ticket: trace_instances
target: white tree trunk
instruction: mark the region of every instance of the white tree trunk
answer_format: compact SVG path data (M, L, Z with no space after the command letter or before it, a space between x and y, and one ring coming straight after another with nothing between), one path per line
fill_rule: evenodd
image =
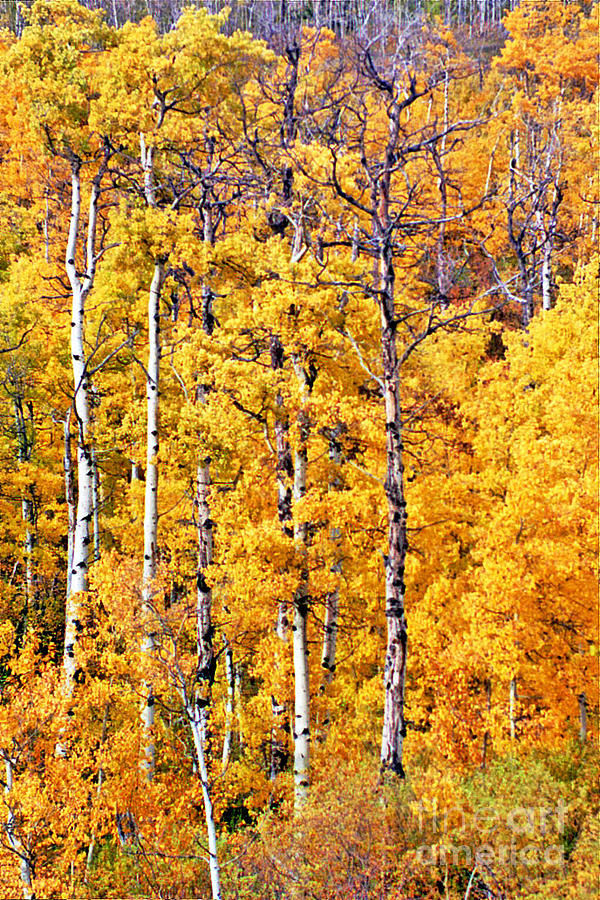
M227 695L225 719L225 732L222 753L222 771L225 772L228 766L230 757L233 739L233 726L235 699L235 680L232 649L226 637L223 636L225 655L225 667L227 686Z
M93 475L92 490L93 512L93 545L94 551L93 558L94 562L100 559L100 539L99 516L99 508L100 486L99 474L95 450L92 447L92 469Z
M5 769L6 773L5 794L8 812L5 829L9 846L20 860L20 875L23 888L23 900L34 900L35 896L32 885L32 869L30 859L22 845L17 833L16 818L13 806L10 801L10 796L13 786L13 766L11 758L5 757Z
M385 574L387 642L384 676L384 716L381 751L381 769L404 775L402 763L403 745L406 730L404 712L404 699L406 672L407 631L405 615L405 567L407 547L407 514L404 487L404 469L399 369L396 332L394 292L395 276L392 251L389 241L389 174L380 183L381 201L379 210L373 221L374 234L379 246L379 295L385 412L386 420L386 452L387 462L385 488L388 510L388 552L385 558ZM397 106L390 121L390 141L388 149L395 149L399 125Z
M212 591L206 579L207 572L213 561L213 524L211 519L209 502L211 481L210 472L210 456L200 460L197 470L198 561L197 578L197 603L196 616L198 661L197 666L197 676L198 685L203 696L205 725L207 719L216 662L213 645L212 607Z
M560 163L554 179L553 194L548 223L545 229L543 251L541 280L542 284L542 303L543 309L548 312L552 307L552 254L553 254L558 221L558 211L563 199L563 192L559 184L561 165ZM550 167L550 158L547 166Z
M140 154L141 162L144 178L144 190L146 201L149 207L156 208L156 200L154 180L154 167L153 146L147 147L144 134L140 133Z
M240 662L234 663L234 710L237 727L238 746L240 753L244 750L244 727L241 698L242 698L242 676Z
M46 188L45 195L45 208L44 231L45 260L48 263L50 258L49 249L49 207L48 188Z
M68 702L73 694L77 669L76 647L80 625L82 597L88 589L89 533L93 512L93 468L90 438L91 434L89 387L84 340L85 302L93 286L96 266L95 245L97 221L97 211L103 167L93 181L89 203L85 274L80 278L76 264L76 253L80 224L81 201L80 160L73 158L71 184L72 192L70 221L65 264L72 292L71 349L74 395L73 406L78 428L77 467L78 495L71 563L69 593L67 598L64 654L65 698Z
M275 400L275 418L274 425L276 460L277 502L278 519L283 534L291 540L293 536L292 511L293 481L294 468L289 437L289 425L288 416L281 394L278 390ZM272 720L270 759L270 779L274 780L284 769L287 759L286 735L288 711L286 703L280 696L272 696ZM278 606L276 626L276 632L280 642L279 655L287 643L289 628L290 603L288 598L281 598ZM284 349L278 336L272 335L270 341L271 368L275 371L283 370Z
M515 675L511 679L509 689L509 724L511 741L515 742L516 736L516 705L518 697L517 690L517 679Z
M31 493L29 497L26 492L31 492L32 486L26 484L21 502L22 512L22 518L25 525L24 551L25 571L25 599L24 622L24 634L26 634L31 611L36 599L34 564L33 556L36 539L35 522L36 518L34 502ZM27 436L27 428L23 408L23 398L18 392L14 397L15 423L18 447L18 460L20 464L28 463L31 457L31 443Z
M218 856L217 840L213 808L210 792L204 749L203 719L201 711L195 703L191 703L184 695L185 710L193 734L196 756L202 791L208 840L209 862L211 880L212 900L221 900L220 872Z
M578 695L579 711L580 733L579 735L581 743L585 744L587 740L587 700L585 692Z
M199 669L203 670L211 666L213 654L212 647L211 624L212 592L206 581L205 576L207 570L213 561L213 530L209 502L211 480L210 473L210 458L206 457L199 462L197 470L197 503L198 525L198 572L197 617L198 641L200 661Z
M308 796L309 788L310 758L310 713L309 668L307 636L307 623L308 599L301 585L294 603L293 632L293 651L295 694L294 753L295 808L299 808Z
M323 683L324 688L332 682L336 666L336 656L338 625L339 603L339 584L328 594L326 599L322 659L321 665L324 670ZM331 541L337 544L339 540L340 528L331 528ZM332 568L333 572L339 575L342 570L341 562L337 561Z
M548 242L544 248L542 264L542 271L541 275L542 287L542 306L545 311L552 309L552 290L551 267L551 259L552 247L548 238Z
M308 596L308 573L306 557L307 553L308 526L295 509L294 539L300 564L299 583L294 600L293 619L293 653L295 700L293 736L294 740L294 781L295 787L294 804L297 811L308 797L310 769L310 707L309 654L307 638ZM306 494L307 480L307 448L309 425L304 409L301 409L299 415L299 442L295 452L294 465L294 505ZM307 388L307 375L295 359L294 367L304 394Z
M144 511L144 554L142 604L142 615L144 622L144 634L141 646L142 658L147 660L153 655L155 642L152 622L154 618L153 604L157 564L158 496L159 409L160 335L160 299L164 276L164 262L156 260L148 301L148 316L149 346L146 385L147 423L145 500ZM144 688L145 696L141 714L143 730L142 742L144 758L142 764L147 780L153 779L155 764L154 725L155 717L153 689L151 683L146 683Z
M333 590L326 597L323 643L321 664L324 671L322 688L323 692L334 678L338 627L339 599L339 580L342 570L342 563L339 554L339 546L341 535L341 529L337 526L332 526L330 530L330 540L335 549L336 556L331 571L338 577L338 582ZM338 472L341 462L341 447L335 435L330 438L329 454L330 460L336 471L330 481L330 491L339 489L340 483ZM325 719L325 725L329 722L326 714Z
M69 409L66 416L64 424L64 454L63 461L65 481L65 495L67 507L68 519L67 552L68 571L67 572L67 597L71 594L71 579L73 555L73 550L76 516L73 471L71 447L70 421L71 415L71 409Z

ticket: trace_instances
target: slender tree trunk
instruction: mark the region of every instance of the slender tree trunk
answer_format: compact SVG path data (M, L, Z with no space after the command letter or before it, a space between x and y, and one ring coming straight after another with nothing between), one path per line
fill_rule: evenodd
M289 434L289 420L281 394L278 390L275 401L275 416L274 427L276 458L277 502L278 519L283 534L291 540L293 536L292 511L292 497L294 470ZM286 737L288 714L287 705L280 697L271 696L273 721L271 735L270 762L270 779L274 780L284 769L287 761ZM289 600L283 597L279 602L276 625L276 632L282 647L287 643L289 627ZM277 335L272 335L270 341L271 368L275 371L283 370L284 349Z
M210 512L211 458L207 456L199 459L197 470L197 494L196 498L197 514L198 563L197 572L197 608L196 612L198 657L197 680L202 689L202 712L205 732L212 687L215 675L216 660L213 645L212 604L212 591L207 580L208 570L213 563L214 551L213 523ZM206 336L212 336L215 322L212 310L214 296L209 284L205 280L202 286L202 325ZM203 241L211 246L214 242L213 217L209 206L205 206L202 211L203 221ZM201 403L206 403L206 387L199 385L197 396Z
M32 610L36 603L36 591L34 565L34 551L36 543L35 521L34 514L34 506L31 500L24 498L22 502L22 516L26 526L24 544L25 566L26 594L24 634L28 628Z
M218 859L218 852L216 831L213 808L210 792L207 767L205 758L202 714L197 704L191 703L186 697L184 700L187 717L192 731L203 798L207 830L210 872L212 893L212 900L221 900L220 871Z
M341 530L338 526L332 526L330 530L330 539L336 554L331 570L338 577L338 582L333 590L326 596L323 643L321 664L324 671L322 686L323 693L332 681L335 670L336 651L338 627L339 599L339 577L342 571L342 564L339 549ZM330 490L338 490L340 485L339 470L341 463L341 446L336 436L332 436L330 440L329 455L331 463L335 468L335 473L330 480ZM326 713L324 725L328 724L328 717Z
M45 261L49 262L50 257L49 248L49 203L48 188L46 188L44 196L45 196L45 214L43 230L44 236Z
M277 415L274 426L277 458L276 462L278 519L283 532L287 536L291 538L293 534L292 515L292 481L294 474L294 467L289 440L289 425L281 396L278 392L276 399ZM289 624L289 603L284 597L279 604L277 622L277 635L283 643L287 640Z
M74 484L72 460L70 427L71 409L69 409L66 416L64 424L64 456L63 460L65 481L65 496L66 500L68 517L67 550L67 561L68 565L67 576L67 597L70 596L71 590L74 536L75 530L76 514Z
M199 682L203 683L206 691L205 703L208 703L209 694L214 678L214 670L215 660L213 646L213 630L211 617L212 607L212 591L206 580L207 572L213 561L213 525L210 515L209 497L211 480L210 475L210 457L206 457L199 462L197 473L198 554L197 589L197 630L198 664L197 675Z
M159 408L160 338L160 299L164 276L164 262L157 259L154 268L154 274L149 294L148 307L149 346L146 384L147 418L147 449L144 518L144 553L142 607L142 614L144 621L144 635L141 646L142 658L149 660L154 652L154 635L152 621L154 617L153 605L155 588L154 583L157 571L158 497ZM144 769L147 780L153 779L155 765L154 725L155 709L153 690L150 683L145 684L145 698L142 709Z
M226 637L223 636L225 655L225 669L227 685L227 696L225 718L225 732L222 753L222 771L225 772L228 766L230 757L233 740L233 728L235 701L235 678L232 649Z
M518 130L511 134L512 154L510 165L508 206L507 211L508 237L516 256L519 269L520 279L523 329L527 329L533 315L533 286L532 282L535 272L535 263L528 259L527 249L524 243L526 238L528 221L524 224L516 221L515 214L521 211L527 216L526 212L522 210L522 200L517 183L517 177L520 173L521 161L520 138Z
M404 470L399 368L397 348L394 289L395 276L391 240L392 224L389 208L391 170L399 132L400 108L395 100L389 110L389 137L382 174L377 183L377 192L374 196L373 232L378 250L378 278L386 432L386 470L385 489L388 511L388 551L385 560L385 575L387 642L384 672L384 715L381 751L381 769L403 776L402 755L405 734L404 699L406 672L407 630L404 605L405 591L405 564L407 549L407 513L404 486Z
M440 304L442 309L447 309L449 304L449 294L452 281L452 276L450 260L447 253L446 242L446 223L448 202L446 177L443 166L443 160L446 143L446 133L449 122L449 72L447 68L444 73L444 103L443 136L440 142L439 148L434 144L432 148L432 154L438 173L438 187L440 198L439 217L440 221L436 249L436 279Z
M558 212L559 208L564 196L558 180L560 176L560 166L555 178L553 189L553 195L548 225L546 229L543 251L542 264L542 305L544 310L547 311L551 309L553 300L552 291L552 267L551 262L554 249L555 237L557 228Z
M381 301L381 327L384 379L387 469L385 487L388 509L388 553L385 559L387 639L384 679L385 696L381 756L382 769L403 775L402 759L403 743L406 732L404 717L404 697L406 670L407 631L404 608L405 586L405 563L407 548L407 518L404 491L404 472L400 394L393 300L393 271L385 253L382 258Z
M516 706L518 697L517 688L517 679L515 675L511 679L509 687L509 724L511 741L514 742L516 738Z
M552 296L551 259L552 248L549 240L547 246L544 247L542 265L541 282L542 280L542 306L545 311L552 309Z
M100 559L100 539L99 516L99 508L100 484L96 453L92 447L92 459L93 481L92 485L93 503L93 534L94 562Z
M294 762L295 808L299 809L308 796L310 771L310 709L309 654L307 636L307 622L309 602L309 592L307 559L308 523L295 511L294 540L300 564L299 583L294 600L293 619L293 654L295 695L294 738ZM309 424L305 409L301 408L299 415L299 439L294 458L294 500L295 506L304 497L307 487L307 475ZM304 395L308 388L306 373L295 359L294 367Z
M160 397L159 388L161 347L160 342L160 299L165 276L165 259L157 258L154 262L154 271L148 297L148 358L146 382L147 433L146 440L146 464L144 510L144 554L142 600L142 614L144 633L141 644L141 657L146 664L150 663L155 650L155 638L153 620L157 619L154 607L155 583L157 570L158 522L158 470ZM152 682L144 682L145 698L142 703L142 744L143 752L142 769L148 782L154 778L156 755L154 739L155 701ZM154 209L157 205L154 178L154 163L153 146L147 147L144 134L140 132L140 157L144 180L144 192L147 206Z
M10 848L20 860L19 868L24 900L35 900L32 882L32 868L30 858L18 837L15 812L10 800L10 796L13 786L13 764L11 759L5 756L5 770L6 774L5 793L7 808L7 820L5 828L7 838Z
M278 518L283 534L291 539L293 535L292 512L292 488L294 476L294 467L289 437L289 421L281 394L278 390L275 401L276 406L274 428L276 456L277 502ZM279 606L277 624L277 632L280 640L286 641L289 623L288 599L281 599ZM276 371L283 369L284 351L278 336L272 335L270 349L271 357L271 368Z
M25 525L24 550L25 572L25 601L23 634L26 634L31 611L36 601L36 594L34 564L33 554L36 542L36 522L35 505L32 494L33 490L33 485L26 485L24 491L21 502L22 518ZM20 395L16 394L14 398L15 425L17 437L18 451L18 461L22 465L30 461L31 457L32 444L27 435L27 426L23 409L23 401Z
M578 695L580 732L579 733L580 743L585 744L587 740L587 700L585 692Z
M67 603L64 659L68 698L72 695L77 667L76 658L76 644L80 623L81 598L88 588L89 530L93 507L92 498L92 483L93 477L89 439L90 435L90 416L83 330L84 322L84 296L78 278L73 290L71 341L75 395L74 404L78 433L77 456L77 483L78 489L71 575L71 590ZM77 175L77 213L72 215L79 216L79 181ZM73 194L75 203L76 190L74 185Z
M86 268L83 280L78 273L76 262L77 239L79 234L81 205L80 160L74 156L71 166L72 204L66 254L66 269L72 292L71 337L71 350L74 392L73 407L77 423L78 444L77 451L77 473L78 491L71 566L70 590L67 599L64 653L65 697L68 703L74 692L77 664L76 644L82 624L80 620L82 599L88 588L89 546L90 542L89 531L93 513L93 474L89 393L90 389L84 341L85 303L94 283L96 264L95 247L98 205L101 181L106 165L106 158L93 182L89 204L86 252Z
M241 701L242 695L242 674L240 662L236 661L234 665L234 710L237 727L238 748L241 755L244 748L245 736L244 731L243 710Z

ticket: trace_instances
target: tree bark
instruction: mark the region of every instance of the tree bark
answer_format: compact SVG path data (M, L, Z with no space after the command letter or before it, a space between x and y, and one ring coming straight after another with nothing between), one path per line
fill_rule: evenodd
M20 876L21 880L24 900L35 900L32 879L32 867L30 858L17 834L17 826L15 813L10 801L10 796L13 786L13 761L5 756L5 770L6 774L5 793L7 808L7 820L5 829L9 846L19 859Z
M199 459L197 469L197 494L196 498L197 512L198 565L197 570L197 608L196 612L198 660L197 671L197 680L203 695L203 720L206 725L212 687L215 675L216 661L213 644L212 605L212 591L206 578L209 569L213 562L214 552L214 542L213 523L210 512L211 458L207 456ZM212 336L215 322L212 311L213 293L208 283L204 281L202 287L202 325L206 336ZM208 244L214 244L214 236L213 220L210 208L206 206L202 209L203 221L203 241ZM201 403L206 403L206 387L198 386L197 397Z
M154 267L154 273L149 294L148 309L149 346L146 385L147 419L147 441L144 522L144 555L142 601L142 612L144 632L141 646L142 658L148 659L153 655L155 640L152 622L154 615L153 603L155 590L154 585L157 570L158 496L159 406L160 346L160 297L165 275L164 261L156 260ZM143 746L144 759L142 765L147 780L152 780L155 767L155 748L153 735L155 716L153 689L151 683L146 683L144 689L146 697L142 706Z
M77 668L77 638L82 626L80 619L82 599L88 588L90 525L93 515L93 474L89 393L90 389L84 341L85 303L94 283L97 259L95 251L98 207L101 181L107 162L106 157L92 183L88 214L85 274L81 278L76 267L76 253L80 224L81 202L80 159L74 156L71 161L71 212L65 264L72 292L71 347L74 392L73 407L77 422L78 443L77 450L77 472L78 492L71 564L69 593L67 598L64 654L65 698L69 701L74 691Z
M93 477L92 484L93 518L93 549L94 547L93 560L96 561L100 559L100 538L99 515L100 479L95 449L92 448L91 452Z
M585 692L578 695L580 732L579 733L580 743L585 744L587 740L587 700Z
M289 422L283 399L278 390L275 400L275 417L274 426L276 457L277 503L278 519L283 532L288 538L293 538L292 509L292 498L294 471L294 467L289 437ZM272 335L270 341L271 368L275 371L283 370L284 350L282 344L276 335ZM289 625L288 600L282 599L279 604L277 624L277 631L279 638L284 642L287 638L287 633Z
M388 510L388 551L385 561L385 575L387 642L384 676L385 695L381 753L381 768L403 776L402 755L406 729L404 717L404 699L406 668L407 631L404 608L405 588L404 576L407 547L407 517L404 493L404 472L399 382L393 299L393 272L384 252L382 257L381 306L381 334L384 376L384 395L386 419L386 445L387 467L385 488Z
M336 555L331 570L338 577L338 583L332 591L328 593L325 603L324 631L321 664L324 671L322 686L323 693L332 681L335 670L336 651L338 627L339 599L339 577L342 571L342 564L339 549L341 530L338 526L332 526L330 530L330 539ZM340 485L339 470L341 463L341 449L339 441L336 436L330 437L329 451L330 462L335 468L335 473L330 480L330 490L338 490ZM328 722L327 713L324 721L325 727Z
M197 704L190 702L188 698L184 699L186 714L192 731L202 792L207 829L210 873L211 880L212 900L221 900L220 871L218 859L218 852L216 830L204 750L204 743L202 714Z
M223 636L225 655L225 669L227 684L227 695L225 719L225 730L222 753L222 772L224 773L228 767L233 740L233 728L235 697L235 678L232 649L226 637Z
M395 99L389 107L389 136L382 173L373 190L373 234L378 250L378 292L380 312L383 383L386 424L386 470L385 489L388 511L388 550L385 560L385 594L387 629L387 642L384 672L384 715L381 751L381 768L403 776L402 755L406 728L404 716L404 700L406 669L407 631L404 605L405 591L405 562L407 550L407 514L404 487L404 471L399 371L394 296L395 277L392 247L392 222L389 209L391 172L399 131L400 107Z
M292 501L294 466L289 438L289 423L288 416L281 393L278 390L275 400L275 418L274 425L276 460L277 502L278 519L283 535L293 540ZM270 762L270 779L274 780L284 769L288 758L285 735L287 730L288 712L286 703L278 697L271 696L273 721L271 733ZM282 647L287 643L289 627L289 602L287 598L281 598L278 606L276 626L276 632ZM283 370L284 349L278 336L271 334L270 345L271 368L275 371Z
M214 678L215 659L213 647L213 630L211 617L212 607L212 591L206 580L207 571L213 561L213 525L210 515L209 497L211 480L210 475L210 456L199 461L197 473L198 557L197 586L197 636L198 658L197 676L199 683L203 686L204 700L208 704L210 691Z
M35 503L33 497L33 485L28 484L24 489L21 501L22 518L25 525L24 549L25 573L25 601L23 634L26 634L31 611L36 601L36 590L33 553L36 543L36 520ZM27 427L23 407L23 396L17 392L13 398L19 463L24 464L30 461L32 449L32 440L27 437Z
M307 559L308 525L295 509L294 540L300 565L299 582L293 604L293 654L295 698L293 735L294 739L294 758L295 810L299 809L308 797L310 772L310 707L309 654L307 636L307 622L309 602L309 592ZM301 408L299 414L299 438L294 459L294 505L304 496L307 488L307 477L309 422L305 409ZM294 358L294 366L304 397L309 386L305 371Z
M64 424L64 454L63 461L65 481L65 495L67 507L68 520L67 547L67 561L68 565L67 576L67 597L69 597L71 592L71 579L73 556L73 550L76 516L73 471L72 460L70 427L71 409L68 409Z
M517 679L515 675L511 679L509 687L509 724L511 741L515 742L516 736L516 706L518 697L517 690Z

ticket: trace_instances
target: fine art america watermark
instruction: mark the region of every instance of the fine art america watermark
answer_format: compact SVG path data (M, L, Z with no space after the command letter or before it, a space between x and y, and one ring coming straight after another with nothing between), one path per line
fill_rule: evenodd
M514 868L518 866L533 867L564 868L564 841L560 840L564 834L568 808L561 799L553 806L526 807L516 806L502 813L491 808L477 811L469 811L457 806L443 809L438 808L437 800L433 799L429 808L420 800L417 811L419 832L431 842L421 844L417 849L417 858L422 864L433 866L449 864L492 868L496 865Z

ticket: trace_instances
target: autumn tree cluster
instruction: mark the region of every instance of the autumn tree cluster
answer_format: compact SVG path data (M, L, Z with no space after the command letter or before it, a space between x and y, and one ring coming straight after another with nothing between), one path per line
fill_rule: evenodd
M343 772L360 793L359 760L377 761L379 791L431 793L440 772L485 773L498 761L580 740L582 754L596 729L598 640L594 603L597 571L598 351L597 5L525 0L502 21L506 41L488 65L470 53L465 18L375 16L377 4L343 34L295 22L270 44L227 25L227 14L189 8L164 32L151 16L116 27L76 0L37 0L23 12L21 34L0 33L0 316L0 733L5 819L0 847L1 897L221 896L225 874L258 840L279 877L288 870L296 896L362 896L349 874L345 894L329 893L332 872L307 894L305 847L279 862L273 835L291 821L328 829L311 806L321 796L334 807ZM234 896L282 896L253 870L241 868ZM408 892L409 866L384 877L386 897L427 896ZM347 872L369 868L358 850Z

